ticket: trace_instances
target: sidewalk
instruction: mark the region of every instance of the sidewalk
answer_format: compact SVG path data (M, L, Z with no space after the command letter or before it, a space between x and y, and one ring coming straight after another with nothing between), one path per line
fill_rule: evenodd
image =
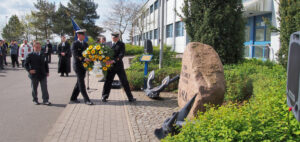
M154 134L154 130L161 127L165 119L171 116L173 112L178 111L177 97L177 93L171 93L163 92L160 94L161 98L157 100L151 99L144 94L144 92L132 92L134 97L137 98L137 102L129 103L123 89L112 89L109 97L108 102L104 103L100 101L102 90L104 83L100 83L95 77L90 76L90 86L89 95L91 99L96 105L89 106L82 103L80 104L68 104L44 140L44 142L157 142L161 141L157 139ZM123 61L126 69L129 66L128 57L125 57ZM81 96L78 98L83 102Z
M112 89L109 97L108 102L104 103L100 100L104 83L103 82L99 83L97 78L90 76L90 90L88 90L89 96L94 105L90 106L84 104L80 95L79 99L83 103L77 104L68 104L44 140L44 142L119 142L133 142L135 141L129 119L127 107L129 103L126 96L123 91L123 89ZM127 57L124 61L125 68L129 66L128 59Z
M119 141L126 142L135 141L132 135L132 130L130 126L126 105L127 99L125 95L121 89L116 90L112 89L108 102L104 103L100 101L102 91L103 83L99 83L96 78L90 77L90 86L89 95L91 99L96 105L90 106L83 104L85 103L75 104L68 104L67 106L58 119L53 127L48 134L44 141L47 142L108 142L110 141L115 142Z

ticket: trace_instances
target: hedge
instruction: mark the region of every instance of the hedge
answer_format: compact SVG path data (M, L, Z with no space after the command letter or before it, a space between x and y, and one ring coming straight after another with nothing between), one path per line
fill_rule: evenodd
M250 80L253 87L251 98L243 103L239 103L227 102L227 104L219 107L209 106L207 104L207 110L204 114L199 112L198 117L188 121L186 121L186 125L184 125L179 134L174 136L169 136L162 140L164 142L172 141L177 142L188 142L211 141L300 141L300 127L299 123L288 110L286 102L286 95L285 91L286 87L286 71L282 66L266 62L267 63L255 60L251 60L240 64L225 66L225 78L239 78L230 76L228 76L236 73L241 74ZM233 93L243 94L242 90L234 91L227 91L226 93L228 101L230 100L228 96L233 96L238 95ZM227 88L240 88L236 84L227 83ZM234 83L234 79L230 81ZM242 81L238 79L237 82Z

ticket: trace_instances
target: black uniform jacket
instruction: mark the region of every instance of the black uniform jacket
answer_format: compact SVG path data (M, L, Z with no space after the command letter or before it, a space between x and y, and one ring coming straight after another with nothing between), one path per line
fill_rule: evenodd
M49 72L49 67L45 57L44 54L41 53L40 55L35 54L35 52L31 52L33 53L29 53L25 61L25 67L28 72L31 70L35 70L37 72L34 74L30 74L29 72L29 77L32 78L42 79L42 78L46 77Z

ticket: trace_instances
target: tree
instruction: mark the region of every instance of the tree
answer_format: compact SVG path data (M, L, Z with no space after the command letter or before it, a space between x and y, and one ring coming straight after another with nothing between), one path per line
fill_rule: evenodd
M85 29L87 30L87 34L95 39L98 36L105 31L100 27L95 25L95 21L100 18L99 17L96 11L96 10L98 7L98 5L91 0L70 0L70 1L68 4L68 11L70 12L71 16L80 27L80 28Z
M37 34L41 34L42 35L44 39L49 39L51 34L53 33L52 31L53 23L53 19L55 12L55 3L51 3L46 0L37 0L37 3L34 3L34 5L37 10L38 11L33 11L31 12L33 17L36 19L32 22L33 26L39 30Z
M134 3L130 1L120 0L119 0L111 7L111 11L109 15L110 16L107 16L105 21L103 22L105 26L105 28L112 32L116 32L116 31L120 33L120 39L123 40L123 39L122 35L125 33L129 26L131 26L133 22L135 17L138 13L141 5L138 3Z
M59 35L63 35L67 34L68 35L72 35L74 34L73 31L72 23L71 22L68 8L63 5L60 3L59 7L55 14L55 18L52 20L54 21L53 30L54 33Z
M279 63L285 67L287 67L288 54L289 48L290 35L295 32L298 31L300 31L300 9L299 4L300 6L300 1L298 0L280 0L279 9L279 13L280 19L279 17L280 23L280 38L281 46L277 54Z
M184 3L183 9L182 9L184 16L181 16L184 20L187 33L189 37L192 42L201 42L205 44L211 45L216 51L219 55L223 64L230 63L236 63L243 58L243 52L244 34L245 22L242 16L243 5L241 0L185 0Z
M14 40L20 40L22 38L23 34L24 28L18 17L15 15L14 15L10 17L8 24L6 24L6 25L3 29L2 36L5 40L9 41Z

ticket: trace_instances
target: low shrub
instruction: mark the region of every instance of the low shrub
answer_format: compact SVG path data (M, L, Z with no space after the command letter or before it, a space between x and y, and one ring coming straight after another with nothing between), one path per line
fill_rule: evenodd
M148 65L148 70L149 74L152 70L155 70L155 80L153 81L153 85L156 86L160 85L162 80L169 75L170 77L171 78L175 76L180 73L181 67L181 59L176 59L175 57L176 53L170 50L172 48L165 45L163 55L163 68L161 69L157 68L159 67L158 62L159 64L159 48L155 47L154 46L153 57L151 61ZM131 62L131 66L127 70L128 79L130 86L131 90L139 90L143 87L144 81L143 82L144 74L144 62L143 64L140 60L142 54L140 54L135 56L135 57ZM176 82L171 84L163 91L173 91L177 89L178 87L178 81Z
M129 44L126 44L125 51L126 56L131 55L136 55L144 53L144 48L142 46L138 46Z
M298 122L288 110L286 103L286 95L285 91L286 87L286 71L282 66L273 64L269 62L264 63L256 60L252 60L236 65L229 65L224 67L225 71L225 75L227 79L230 78L231 84L227 82L227 88L234 88L226 92L227 98L242 98L243 91L242 90L243 86L241 86L234 84L235 78L237 82L242 82L242 80L237 78L242 74L243 77L252 81L253 90L252 97L247 101L241 104L237 104L232 102L229 102L225 105L219 107L207 106L207 110L204 114L199 112L198 117L186 122L178 135L173 136L169 136L162 140L164 142L170 141L179 142L218 141L300 141L300 126ZM234 96L236 95L241 95L238 97ZM229 93L236 93L234 95ZM235 87L239 88L241 89L236 89Z

